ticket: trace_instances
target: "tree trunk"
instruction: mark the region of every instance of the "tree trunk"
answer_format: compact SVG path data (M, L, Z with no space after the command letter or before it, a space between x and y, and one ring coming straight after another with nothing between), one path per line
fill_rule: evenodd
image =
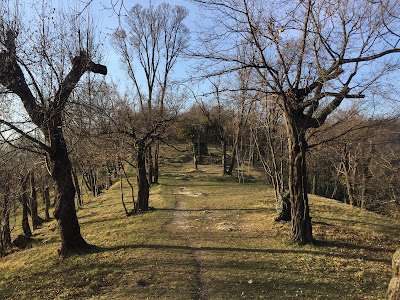
M222 164L223 174L227 174L227 156L226 158L227 154L226 141L224 140L221 141L222 151Z
M228 175L232 175L233 170L236 158L236 153L237 149L236 144L234 144L232 152L232 155L229 167L226 173Z
M292 227L291 231L292 239L298 241L302 244L314 243L313 242L311 219L309 212L309 208L307 190L307 179L306 158L307 144L305 138L305 133L306 129L298 124L291 116L286 116L286 126L288 135L289 151L289 189L291 204Z
M62 243L61 248L58 252L60 257L64 257L71 253L79 253L83 250L88 248L89 246L80 234L80 228L76 214L74 198L75 198L75 186L74 188L71 172L72 166L68 156L68 153L62 130L62 126L53 126L51 136L51 151L49 155L49 161L50 169L55 188L55 206L54 215L58 223Z
M156 143L156 147L154 157L154 183L157 184L158 184L159 170L159 160L160 144L158 140Z
M4 194L3 211L2 215L3 225L2 234L3 236L1 237L3 244L4 247L6 248L10 246L11 246L11 233L9 220L11 207L11 203L8 195L9 191L5 191L7 192Z
M348 201L350 205L354 205L353 189L352 187L350 169L350 154L347 149L346 144L344 148L343 159L343 173L345 181L348 197Z
M147 179L146 168L146 152L145 147L143 142L139 142L137 146L137 153L136 157L137 165L137 174L138 196L138 210L145 211L149 209L148 200L149 202L149 183Z
M24 234L27 238L32 236L32 232L30 228L28 217L28 203L29 199L28 197L27 186L28 176L22 178L21 183L22 193L21 197L22 207L22 227Z
M198 162L197 155L196 146L194 142L194 141L192 142L193 146L193 157L194 169L197 170L198 170Z
M107 172L108 184L108 188L110 188L112 186L113 182L112 178L113 170L113 166L108 164L107 165Z
M44 220L38 216L38 212L37 195L35 184L35 177L34 172L35 171L31 170L28 175L29 176L30 186L30 195L29 200L32 223L32 227L34 231L35 230L38 229L39 225L43 224Z
M312 179L312 189L311 193L315 195L316 193L316 174L313 174Z
M152 153L152 149L150 145L147 149L147 156L148 162L147 160L148 170L148 183L150 184L154 183L153 177L154 171L153 160Z
M42 191L42 195L44 203L45 203L45 221L49 221L50 219L49 211L50 207L50 200L49 187L47 186L45 186Z
M92 185L93 195L95 198L97 197L99 193L98 184L97 169L95 168L93 169L91 169L92 179Z
M77 202L78 207L81 207L83 205L81 191L78 178L76 171L74 167L72 167L72 173L74 185L76 190Z

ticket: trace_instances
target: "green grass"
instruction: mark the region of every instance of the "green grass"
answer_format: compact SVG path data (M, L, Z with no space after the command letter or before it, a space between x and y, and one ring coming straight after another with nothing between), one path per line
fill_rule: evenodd
M234 178L222 175L219 165L201 166L199 171L193 170L191 160L183 155L169 152L161 167L160 185L152 186L150 204L157 210L126 218L120 200L119 183L97 198L90 198L78 212L82 233L85 239L98 247L94 252L59 260L55 253L60 244L55 222L47 223L34 233L35 242L32 248L21 251L15 251L0 260L0 299L242 299L290 299L294 298L313 299L384 299L391 272L391 257L399 243L400 231L399 223L382 216L345 205L332 200L310 195L310 201L314 235L317 245L300 246L290 241L290 223L273 222L275 210L273 191L262 182L263 175L254 170L248 176L254 180L244 184L238 184ZM126 183L125 199L129 199L129 190ZM14 236L18 233L18 228L13 232Z

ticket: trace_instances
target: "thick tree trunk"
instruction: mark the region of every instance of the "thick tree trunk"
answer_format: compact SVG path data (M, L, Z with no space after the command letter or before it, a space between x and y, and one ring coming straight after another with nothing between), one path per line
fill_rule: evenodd
M55 188L55 206L54 215L58 223L62 244L59 253L60 257L64 257L71 253L79 253L89 247L86 241L82 238L76 213L74 200L75 196L75 189L72 178L71 171L72 166L68 156L68 153L61 126L54 126L51 138L51 152L49 156L50 169Z
M136 157L137 165L137 174L138 196L138 210L145 211L149 209L148 200L149 202L149 183L147 178L146 169L146 152L145 148L144 143L139 142L137 146L137 153Z
M32 236L32 232L30 228L28 217L28 201L29 201L27 189L27 182L29 178L27 177L22 178L21 183L22 193L21 197L22 207L22 227L24 234L27 238Z
M311 219L309 212L309 208L307 190L307 179L306 158L307 144L305 138L305 131L304 127L299 126L295 121L290 119L290 116L286 116L286 123L288 135L289 149L289 189L291 204L292 230L292 239L298 241L302 244L314 243L313 242Z

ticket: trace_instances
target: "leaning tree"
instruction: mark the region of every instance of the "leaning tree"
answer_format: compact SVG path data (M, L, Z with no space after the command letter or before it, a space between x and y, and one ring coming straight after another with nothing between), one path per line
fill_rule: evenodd
M289 189L292 205L292 238L304 244L313 242L312 230L307 193L307 180L306 153L310 146L306 143L308 129L320 127L325 122L329 115L347 99L367 99L370 88L379 84L384 87L389 75L397 69L400 36L399 1L395 0L372 1L368 0L340 0L336 1L320 0L277 1L241 0L194 0L210 11L214 22L203 22L212 26L203 31L202 42L195 56L208 59L211 63L207 76L236 71L240 69L251 69L255 76L252 88L264 92L268 101L277 105L283 113L288 140L289 162ZM246 55L237 55L238 49L246 49ZM216 69L216 63L223 67Z
M26 111L26 120L16 120L11 117L0 119L0 123L27 139L33 146L32 150L45 155L49 171L54 182L55 190L55 206L54 215L58 222L62 244L59 254L62 258L72 252L78 253L89 246L81 235L74 202L75 190L71 174L71 164L63 132L64 122L64 112L70 95L82 76L87 72L99 73L104 75L108 72L105 66L94 63L96 53L95 42L89 15L86 19L86 26L81 15L67 15L43 2L41 6L36 8L42 14L30 16L29 21L22 15L23 9L17 5L11 4L2 6L0 16L0 84L8 95L12 94L19 98ZM13 142L13 134L5 136L10 144L16 146Z

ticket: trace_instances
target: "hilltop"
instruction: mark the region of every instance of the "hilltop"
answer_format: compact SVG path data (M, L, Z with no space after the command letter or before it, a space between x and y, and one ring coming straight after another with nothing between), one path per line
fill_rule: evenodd
M193 170L191 160L177 154L162 158L160 184L151 188L150 205L155 209L149 212L126 217L121 202L119 181L97 198L86 198L84 207L78 211L82 234L89 243L97 246L92 252L59 260L55 252L60 244L55 221L44 224L42 228L34 232L34 242L31 248L13 252L0 260L0 299L249 299L289 299L298 297L308 299L384 299L391 274L391 257L399 244L400 224L386 217L346 205L337 201L310 195L310 203L314 235L317 241L315 245L301 246L289 240L290 223L274 222L275 213L274 192L265 184L262 174L252 169L247 170L246 182L239 185L234 177L221 175L220 167L216 165L201 165L198 171ZM128 185L124 182L125 202L130 206ZM19 233L17 227L13 234Z

